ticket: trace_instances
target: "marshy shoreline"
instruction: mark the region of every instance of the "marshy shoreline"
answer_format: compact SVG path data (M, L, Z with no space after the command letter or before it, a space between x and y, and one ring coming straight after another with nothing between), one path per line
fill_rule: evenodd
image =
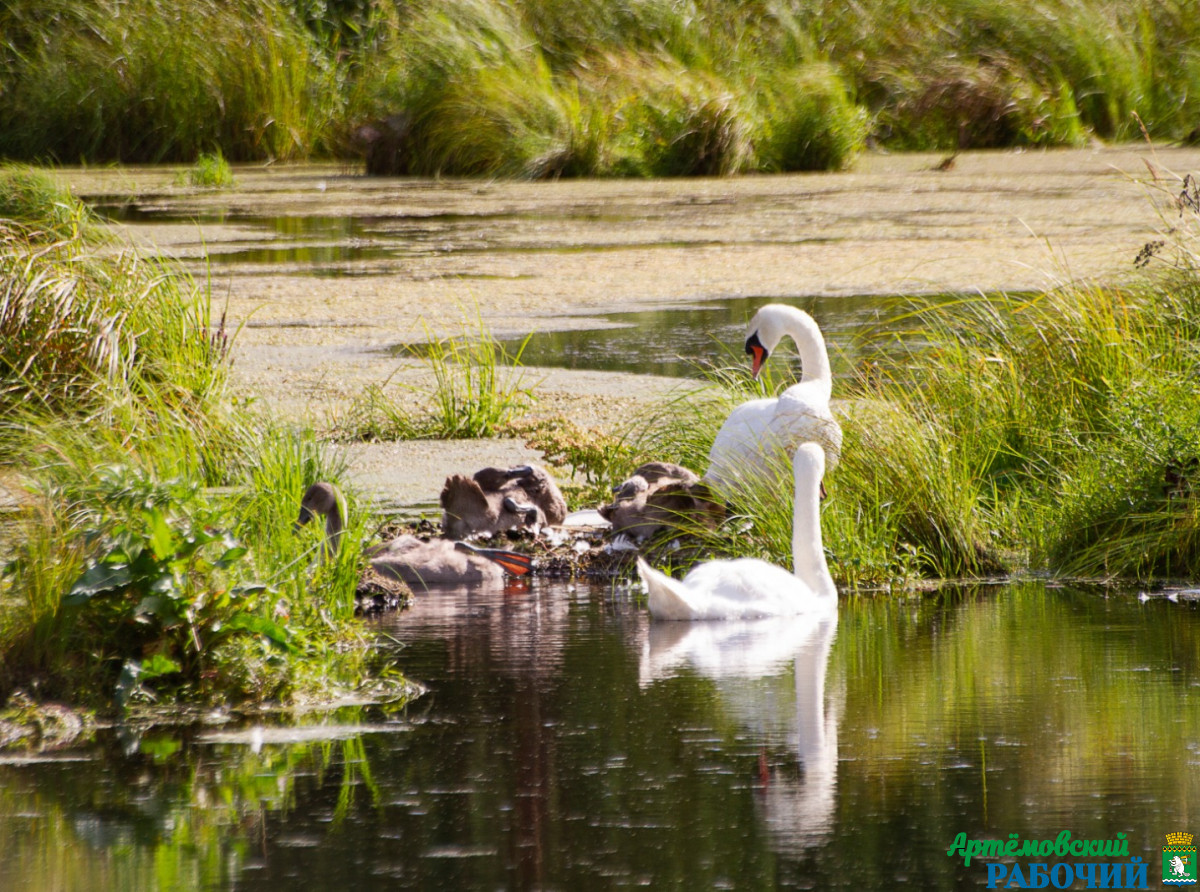
M76 194L131 222L120 236L179 262L207 285L234 338L232 376L235 389L291 421L327 431L371 385L419 386L428 370L388 349L482 325L497 337L612 324L600 315L729 299L1036 292L1069 283L1118 283L1132 276L1136 254L1162 228L1164 211L1154 194L1172 178L1200 168L1200 149L1132 145L1080 149L981 151L958 153L950 170L937 169L945 155L866 153L848 172L647 181L579 180L548 183L364 178L335 165L238 166L234 190L180 189L170 168L58 169L54 175ZM446 475L476 466L518 464L538 457L518 440L347 444L350 475L384 506L429 503ZM565 417L585 427L620 430L634 414L670 399L689 385L674 378L540 368L525 373L537 395L532 417ZM313 217L324 225L305 230L303 221Z
M17 298L3 337L23 359L6 392L12 464L36 481L6 585L28 608L6 610L10 685L48 677L44 689L68 697L136 697L150 687L184 697L269 699L371 684L377 657L351 616L362 554L381 509L430 505L448 474L542 460L571 485L570 508L597 506L642 461L671 461L702 471L717 426L735 404L785 388L798 371L781 358L752 383L737 353L741 319L726 318L729 359L690 378L525 366L519 360L532 330L621 325L620 311L648 311L664 335L641 350L672 351L671 314L727 302L733 315L772 300L819 302L822 325L837 327L842 308L867 312L835 379L846 442L823 519L834 577L844 591L913 587L928 579L992 579L1031 568L1072 577L1150 581L1189 576L1193 565L1197 406L1189 339L1199 327L1194 149L1098 146L1087 150L908 156L869 155L850 173L713 179L534 183L361 178L319 167L237 167L232 189L189 186L175 168L7 170L5 188L48 223L7 228L5 264ZM742 496L733 523L693 533L701 553L787 560L791 511L774 486ZM354 527L334 562L321 562L319 541L293 531L298 495L316 479L347 485ZM90 675L71 670L81 658L104 668Z

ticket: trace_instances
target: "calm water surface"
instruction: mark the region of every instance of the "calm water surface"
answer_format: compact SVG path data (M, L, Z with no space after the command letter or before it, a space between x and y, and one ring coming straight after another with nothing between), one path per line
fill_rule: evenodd
M844 598L837 627L778 620L764 623L651 624L630 590L537 581L501 591L429 592L412 610L384 619L398 668L428 686L426 694L399 710L357 709L307 717L293 729L222 725L107 730L94 747L35 758L8 756L0 766L0 889L612 889L812 889L970 888L986 883L986 863L946 857L954 836L1043 839L1067 830L1079 838L1128 838L1130 856L1146 859L1151 888L1158 887L1164 833L1200 829L1192 806L1200 792L1200 615L1188 605L1035 583L963 589L906 599Z
M820 320L835 375L851 372L867 341L881 347L891 320L902 314L907 301L881 295L826 297L757 297L722 299L642 311L615 313L602 317L609 327L553 331L535 331L526 338L515 338L501 342L510 355L519 356L523 365L699 378L706 367L747 364L743 349L747 324L760 307L768 303L785 303L801 308ZM799 362L789 339L779 346L779 355L790 358L799 373Z

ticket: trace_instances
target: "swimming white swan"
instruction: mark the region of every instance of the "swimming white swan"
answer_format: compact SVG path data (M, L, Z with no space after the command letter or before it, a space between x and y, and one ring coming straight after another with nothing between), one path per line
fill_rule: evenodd
M502 582L506 571L514 575L525 575L531 570L531 560L527 555L496 549L482 549L446 539L423 540L411 535L405 535L366 550L371 570L384 576L399 579L410 585L488 583ZM310 486L302 498L297 527L302 526L318 515L325 518L326 554L333 554L337 550L344 528L345 500L339 490L330 483L320 482Z
M793 573L761 560L749 558L710 561L694 567L681 582L653 569L642 559L638 558L638 571L648 590L648 607L653 618L664 620L722 620L807 614L817 617L837 613L837 589L829 572L823 549L819 518L820 487L825 465L825 452L816 443L804 443L797 448L793 460L795 487L793 531Z
M718 432L711 447L705 480L717 489L726 491L739 489L742 482L769 476L769 468L777 453L791 454L801 442L817 442L825 449L827 469L832 470L837 464L842 442L842 432L830 409L832 383L831 368L824 339L817 324L808 313L788 305L770 304L759 309L748 326L745 349L752 359L752 374L756 379L764 363L785 335L791 336L798 347L802 365L802 380L777 397L747 401L732 411Z

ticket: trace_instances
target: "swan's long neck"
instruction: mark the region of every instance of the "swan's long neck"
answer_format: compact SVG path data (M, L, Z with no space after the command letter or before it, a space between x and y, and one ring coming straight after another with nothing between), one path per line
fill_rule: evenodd
M340 542L344 529L345 500L339 489L335 490L336 500L333 506L325 516L325 533L326 537L325 550L327 558L331 559L336 557L340 546Z
M814 479L809 467L796 462L795 472L795 491L793 533L793 573L821 599L831 599L836 605L837 591L829 571L824 551L820 523L820 479Z
M823 384L826 399L831 395L832 385L832 372L826 344L821 332L815 321L808 314L794 308L787 307L788 312L783 321L783 331L795 340L802 364L802 382Z

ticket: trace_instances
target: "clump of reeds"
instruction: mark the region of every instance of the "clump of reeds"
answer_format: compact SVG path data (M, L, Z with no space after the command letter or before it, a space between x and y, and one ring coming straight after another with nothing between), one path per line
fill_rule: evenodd
M847 166L864 147L869 128L868 113L850 99L845 82L829 64L811 64L775 72L765 77L759 100L761 120L756 141L759 168L775 171L805 171L836 170Z
M0 220L7 219L22 225L24 236L30 238L68 238L74 235L93 233L94 215L87 206L72 195L69 190L60 186L45 172L18 165L0 165Z
M182 6L150 0L120 3L96 0L71 6L71 14L38 29L27 47L9 66L7 87L0 98L0 112L6 120L21 122L0 131L0 153L14 157L138 161L190 161L216 145L229 159L300 158L322 150L335 101L327 62L319 56L307 31L278 4L225 3L195 0Z
M195 289L182 275L169 276L164 266L130 252L108 258L92 257L78 236L46 245L30 242L28 229L0 224L0 387L0 421L11 423L24 411L91 418L155 386L182 399L203 399L220 388L224 382L225 333L211 324L206 301L197 301Z
M531 334L512 352L492 335L480 316L471 328L466 328L460 337L437 336L427 329L425 342L408 348L407 353L422 363L426 382L404 387L403 397L388 394L388 383L367 386L338 425L338 434L349 439L378 440L401 439L450 439L491 437L505 432L520 413L534 402L534 386L528 382L520 361Z
M360 152L364 127L403 116L399 172L516 176L653 175L838 167L854 156L868 127L875 143L905 149L1078 144L1089 136L1119 140L1138 138L1142 125L1156 138L1187 138L1194 133L1200 77L1189 53L1200 28L1194 15L1148 0L1119 5L1095 0L1047 0L1035 8L993 1L751 4L546 0L328 4L266 2L66 0L52 5L12 0L0 13L0 150L8 158L64 160L187 161L216 146L231 160L303 158Z

